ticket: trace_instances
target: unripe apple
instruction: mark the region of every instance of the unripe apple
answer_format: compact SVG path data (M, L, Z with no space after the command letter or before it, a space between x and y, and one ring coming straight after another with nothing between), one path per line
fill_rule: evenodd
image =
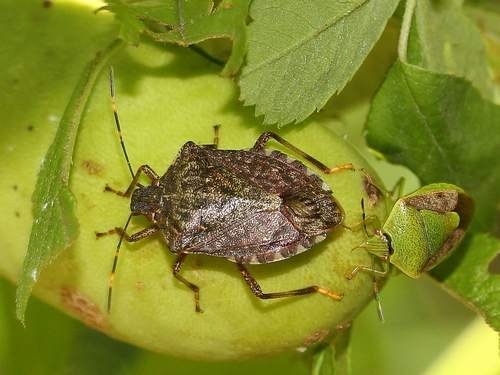
M317 285L345 295L339 302L318 294L273 300L260 300L253 295L241 277L235 265L225 259L200 255L188 256L181 272L184 277L200 287L200 301L204 313L195 313L192 292L172 276L172 267L175 257L159 235L131 244L123 243L113 287L112 307L109 314L106 310L108 282L118 237L112 235L97 239L95 233L123 226L129 214L129 200L104 191L106 184L125 191L131 180L121 149L111 110L107 74L102 73L94 88L79 133L73 157L70 187L76 198L80 233L76 241L39 275L33 294L92 327L118 339L155 351L192 359L207 360L227 360L249 358L305 348L336 335L337 330L345 328L372 298L373 287L371 275L361 274L352 281L344 276L358 264L372 265L372 257L363 250L355 248L364 241L360 200L364 196L362 168L371 175L376 175L354 148L329 129L329 120L319 117L299 125L291 125L277 132L290 142L330 167L351 162L356 169L326 175L308 164L331 188L344 213L344 224L334 228L325 240L302 254L270 264L250 265L248 269L266 292L277 292ZM112 60L115 72L117 103L125 143L134 169L147 163L161 176L173 161L180 148L188 139L198 144L212 144L214 124L221 124L219 147L223 149L249 149L262 132L275 129L262 126L259 118L254 118L252 109L243 107L238 100L238 88L234 81L217 75L218 67L187 49L146 45L121 50ZM38 170L43 153L50 143L58 118L56 113L46 122L34 117L28 128L19 127L17 134L5 134L1 168L11 172L12 182L1 184L0 205L3 211L0 240L1 273L14 282L18 279L30 232L32 218L30 197L34 187L35 174L26 172ZM386 203L383 198L374 206L366 206L367 215L383 220L386 215ZM134 217L127 231L133 233L149 225L144 218ZM271 141L267 148L276 148L299 160L300 156ZM31 105L42 106L51 102L49 89L44 99Z

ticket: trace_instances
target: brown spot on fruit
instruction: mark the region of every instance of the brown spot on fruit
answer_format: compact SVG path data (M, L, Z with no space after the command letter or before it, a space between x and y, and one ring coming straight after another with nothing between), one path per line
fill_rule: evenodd
M351 321L346 321L348 322L343 322L336 325L335 329L339 331L342 330L349 329L351 327L352 323Z
M104 317L98 306L84 295L73 289L68 287L63 287L60 293L63 305L76 315L88 326L102 330L105 326Z
M92 160L86 160L82 161L81 166L85 169L88 174L93 175L101 175L102 171L103 171L104 167L98 163Z
M316 344L321 342L326 338L328 337L330 333L330 329L321 329L319 330L314 332L308 336L304 339L304 346L308 347Z

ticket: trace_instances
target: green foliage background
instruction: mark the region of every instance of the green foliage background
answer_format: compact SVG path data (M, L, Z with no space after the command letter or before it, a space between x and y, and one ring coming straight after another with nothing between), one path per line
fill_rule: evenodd
M268 373L307 374L310 365L306 358L294 353L275 359L253 361L240 364L206 364L183 361L154 354L117 342L89 329L38 301L32 301L27 329L23 329L14 319L14 288L2 279L0 286L0 373L31 373L42 374L67 373L126 374L153 373L188 374L196 372L205 374ZM351 361L354 374L376 373L393 374L422 372L473 317L472 313L439 288L427 277L417 281L399 277L389 282L382 295L387 322L381 325L372 305L355 321L351 341ZM23 61L25 71L36 72L51 64L50 73L66 79L56 81L52 75L29 81L21 92L2 96L0 113L6 113L21 97L29 104L30 94L50 87L53 108L64 108L72 90L68 81L75 82L85 64L95 52L109 42L117 27L106 14L93 15L87 7L64 2L54 4L52 8L44 9L40 2L18 2L3 0L0 24L7 42L0 56L0 66L16 69L22 65L15 62ZM326 90L327 95L304 103L300 113L292 114L293 118L284 118L258 106L259 95L252 94L252 64L259 64L259 52L250 49L247 66L243 71L241 82L242 97L247 104L257 104L257 113L265 113L267 122L282 124L307 117L316 108L321 108L332 94L347 86L324 111L338 120L335 131L345 135L361 149L365 148L361 127L369 108L369 100L384 79L384 74L396 57L397 25L390 23L366 60L360 57L349 74L353 75L362 61L362 67L352 78ZM414 34L409 34L408 59L393 67L378 95L400 75L426 74L405 64L419 62L438 72L432 74L451 73L468 78L484 97L495 98L495 88L485 83L484 72L459 71L447 65L450 56L455 56L451 61L458 61L465 56L477 56L477 51L467 51L463 56L454 51L443 57L445 64L421 52ZM417 185L415 177L399 168L394 168L372 159L388 186L402 174L408 176L407 190ZM495 206L481 200L484 211L477 225L480 229L492 231L495 223ZM484 169L485 158L478 158L477 169L462 172L466 177L475 172L474 178L483 180L486 169L498 179L498 164ZM488 124L498 111L497 105L479 103L493 108L483 119L478 119L478 128L484 126L475 139L499 124ZM481 198L488 194L498 205L498 185L479 184L478 189L491 189L475 193ZM383 110L391 106L382 101L390 97L379 96L380 106L371 109L370 121L376 121L377 116L388 116ZM488 9L495 6L487 2L476 2L489 11L482 14L479 8L471 9L470 14L479 19L493 17ZM233 55L224 73L233 74L243 59ZM420 39L434 44L424 51L432 51L440 41L432 39L432 31L420 29L425 35ZM443 77L452 81L450 85L460 85L471 91L465 80ZM238 35L238 24L220 32L225 35ZM500 34L493 28L489 29L492 46ZM442 171L435 171L436 175L427 181L420 175L422 182L444 178ZM12 181L13 176L2 170L1 181ZM166 40L167 36L150 32L154 40ZM2 92L8 93L9 83L0 81ZM492 54L490 64L497 67L498 55ZM47 56L44 44L52 45L52 54ZM436 274L437 279L446 280L445 271ZM477 62L465 61L458 65L469 67ZM417 11L424 17L427 9L422 5ZM391 160L401 162L406 158L399 154ZM412 123L405 112L401 117L409 123L409 131ZM384 129L385 135L394 136L394 130ZM144 26L135 24L136 32L144 31ZM473 93L474 101L483 101L479 94ZM494 300L489 302L492 310L498 309ZM434 114L433 102L425 105ZM389 13L398 5L394 1L392 7L387 5ZM12 13L17 15L15 25L11 21ZM369 137L374 134L368 121ZM496 294L499 290L493 284L491 291ZM203 36L183 42L203 40ZM29 47L18 49L28 40ZM462 22L461 13L452 15L457 18ZM392 148L398 140L387 142ZM358 1L354 5L359 8L364 2ZM462 155L452 158L456 164ZM393 100L402 99L399 93ZM496 139L490 144L499 146ZM488 165L494 164L496 160L489 160ZM239 35L239 43L246 43ZM457 114L461 118L472 116ZM492 136L500 134L492 130ZM418 174L418 166L412 169ZM386 121L388 129L392 122ZM382 139L378 137L371 145ZM472 136L469 131L464 137ZM480 150L492 155L479 146ZM278 65L272 68L282 70ZM51 138L51 134L41 136Z

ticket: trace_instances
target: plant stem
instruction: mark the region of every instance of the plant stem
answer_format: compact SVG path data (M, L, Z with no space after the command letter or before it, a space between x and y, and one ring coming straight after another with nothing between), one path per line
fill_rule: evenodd
M398 45L398 55L400 60L407 63L407 54L408 40L411 27L411 23L416 5L416 0L407 0L402 22L399 40Z

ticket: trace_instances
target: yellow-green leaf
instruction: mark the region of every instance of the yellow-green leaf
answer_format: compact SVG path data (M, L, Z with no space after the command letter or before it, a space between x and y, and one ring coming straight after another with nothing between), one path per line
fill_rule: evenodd
M247 65L243 70L240 82L241 98L247 105L256 105L256 115L264 115L264 123L282 125L303 120L313 112L322 108L330 97L336 93L340 92L358 69L380 36L399 1L395 0L352 0L346 1L334 0L310 1L258 0L252 3L250 15L253 21L249 26L249 31Z
M34 193L32 197L34 218L29 243L16 295L16 313L19 320L24 323L24 316L30 294L32 289L44 267L51 263L63 250L70 246L78 234L78 221L75 215L75 201L73 195L68 186L73 152L79 126L87 101L98 75L112 53L121 46L121 42L115 41L106 50L99 52L93 60L88 64L75 88L59 124L55 137L44 158L41 165Z

